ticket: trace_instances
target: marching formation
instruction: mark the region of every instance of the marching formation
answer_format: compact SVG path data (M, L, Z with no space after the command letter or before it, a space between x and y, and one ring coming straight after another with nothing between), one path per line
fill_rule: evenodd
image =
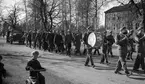
M120 72L119 71L123 69L127 75L130 74L127 68L126 60L134 60L132 57L133 52L137 52L137 58L136 57L135 62L133 68L134 71L138 71L139 67L140 64L145 74L144 56L145 46L145 39L143 27L138 28L136 33L132 30L129 30L125 27L124 27L120 29L120 33L117 34L116 38L113 36L112 31L105 31L101 34L102 38L102 43L100 47L93 47L88 44L88 37L91 32L95 32L93 31L88 29L87 33L82 34L79 30L78 33L72 33L72 32L68 30L67 33L64 33L64 31L54 31L46 33L42 32L32 33L34 32L30 31L29 32L24 34L24 36L26 40L26 46L36 49L37 48L42 49L45 51L53 52L54 51L57 53L62 53L67 52L65 53L69 56L71 56L72 52L72 46L75 46L74 52L76 56L77 54L82 55L87 55L86 61L84 65L87 66L88 66L90 60L92 66L95 67L92 57L93 54L96 54L97 51L99 56L100 54L99 50L101 47L102 53L102 57L100 61L101 64L108 63L106 64L110 64L109 60L108 59L109 53L110 55L110 57L114 57L113 54L112 49L112 45L115 43L119 48L119 57L115 71L116 74L120 74ZM82 53L81 52L81 48L83 42L84 48L84 49ZM137 51L136 50L135 46L137 46ZM134 45L135 44L137 45ZM93 51L95 52L92 52Z

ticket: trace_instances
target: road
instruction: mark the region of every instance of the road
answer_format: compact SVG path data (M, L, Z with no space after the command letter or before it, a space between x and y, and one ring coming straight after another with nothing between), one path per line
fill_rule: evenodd
M85 67L84 64L85 60L85 56L75 56L69 57L64 54L59 54L47 52L42 51L38 50L40 53L40 57L38 60L40 61L41 65L47 69L46 72L42 72L42 73L45 77L46 81L46 84L144 84L145 82L145 74L142 73L142 71L135 73L129 77L126 76L122 70L122 75L114 74L114 70L116 66L116 61L117 63L118 56L112 57L114 58L109 58L109 61L112 63L108 65L99 63L100 61L101 56L97 56L97 55L93 57L96 66L95 68L89 67ZM29 59L30 61L31 57L31 53L34 49L29 48L22 45L13 44L13 45L5 43L5 39L1 38L0 39L0 54L3 55L4 58L2 62L5 64L5 67L7 71L7 76L4 80L4 84L25 84L25 80L27 79L29 75L27 71L25 71L25 67ZM128 61L127 63L129 70L131 70L133 65L134 61ZM113 51L116 56L118 54L118 50L115 48L114 47ZM134 59L135 57L136 53L135 55L134 53Z

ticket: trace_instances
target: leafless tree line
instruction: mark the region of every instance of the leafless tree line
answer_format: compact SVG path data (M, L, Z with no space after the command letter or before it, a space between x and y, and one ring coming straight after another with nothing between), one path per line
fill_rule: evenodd
M127 1L125 0L23 0L22 4L23 2L24 7L21 8L18 4L16 4L10 8L8 16L4 19L3 17L2 20L6 20L7 23L10 24L11 27L15 29L17 26L19 24L23 26L22 28L26 31L32 30L35 31L51 31L55 29L67 31L69 29L74 31L78 31L78 30L82 31L86 30L86 28L90 26L94 29L97 29L99 24L99 15L101 8L102 7L113 1L116 1L122 5L125 5ZM140 0L142 4L143 14L138 7L135 2L135 0L128 0L128 3L126 4L130 4L136 7L138 15L143 16L143 26L145 26L145 0ZM24 18L22 23L22 21L19 21L19 15L20 11L26 12L25 13L25 20Z

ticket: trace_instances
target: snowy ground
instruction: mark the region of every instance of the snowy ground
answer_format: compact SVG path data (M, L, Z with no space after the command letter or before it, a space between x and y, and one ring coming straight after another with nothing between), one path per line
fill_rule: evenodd
M145 74L142 73L142 71L135 73L129 77L128 77L122 72L123 73L122 75L114 74L114 70L116 65L117 59L118 57L109 58L109 60L111 63L110 65L102 64L99 63L100 61L101 56L94 56L94 59L96 67L95 68L89 67L85 67L84 64L85 60L85 56L75 56L69 57L63 54L50 53L48 52L40 51L41 58L40 56L39 61L40 61L42 66L46 68L47 70L46 72L42 72L46 79L46 84L144 84L145 82ZM25 71L25 68L27 61L31 58L30 53L35 49L31 49L22 45L12 44L14 45L8 44L6 44L4 39L0 38L0 54L4 56L3 62L5 63L5 67L8 73L7 77L5 80L4 78L5 84L25 84L25 79L28 78L28 72ZM131 71L134 61L128 61L128 67ZM115 48L113 49L114 55L118 55L118 50ZM135 56L137 54L134 54L134 58Z

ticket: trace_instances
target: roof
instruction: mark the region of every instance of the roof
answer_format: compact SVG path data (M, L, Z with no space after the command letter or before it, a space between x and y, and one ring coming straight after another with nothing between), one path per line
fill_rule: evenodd
M129 10L134 9L134 6L131 4L126 4L122 6L117 6L110 9L104 12L107 13L120 12L125 11L131 11ZM139 8L140 10L142 8L142 4L141 3L137 3L137 5Z

